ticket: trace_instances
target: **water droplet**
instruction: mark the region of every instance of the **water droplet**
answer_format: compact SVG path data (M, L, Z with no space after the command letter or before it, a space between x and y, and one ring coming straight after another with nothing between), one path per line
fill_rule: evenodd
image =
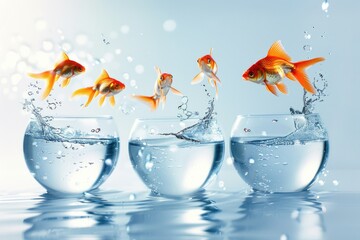
M324 0L323 4L322 2L322 9L326 14L328 11L329 4L327 0Z
M250 164L254 164L255 162L256 161L252 158L250 158L249 161Z
M106 159L105 161L105 165L110 166L112 165L112 160L110 159Z
M286 234L282 234L280 237L280 240L287 240L288 238Z
M84 34L80 34L76 36L75 40L78 45L85 45L88 41L88 37Z
M297 210L293 210L295 211L292 211L291 216L292 219L298 219L298 218L300 214L301 213Z
M48 159L47 157L43 157L42 160L44 160L44 161Z
M287 162L283 162L282 165L288 165L288 163Z
M120 31L124 34L128 34L130 30L130 27L127 25L122 25L120 29Z
M244 132L248 133L251 132L251 129L245 128L244 129L243 128Z
M183 96L181 100L182 102L182 103L186 104L188 101L188 97L187 96Z
M120 106L119 108L123 114L127 115L133 112L134 112L135 108L134 106L127 102L123 102Z
M310 45L304 45L303 48L304 51L308 52L312 51L312 46Z
M308 40L311 39L311 35L307 32L305 30L304 35L305 33L304 38Z
M51 51L53 49L54 45L52 41L48 40L44 40L42 44L43 50L47 51Z
M49 102L48 107L50 110L55 110L57 106L55 103L50 103Z
M152 136L153 135L156 134L156 130L152 128L151 128L149 132Z
M62 151L59 150L57 153L58 155L62 155Z
M133 62L133 59L130 55L129 57L128 55L127 60L129 63Z
M115 54L120 55L122 51L121 49L116 49L115 52Z
M322 186L326 183L322 180L319 180L318 182L320 186Z
M63 131L63 135L67 138L72 138L74 137L76 133L75 129L71 128L72 127L68 127Z
M30 56L31 52L31 50L29 46L25 45L21 45L19 49L19 53L21 57L26 58Z
M129 73L125 73L124 72L123 77L125 80L129 80L130 76Z
M332 182L334 186L338 186L339 184L340 183L336 180L332 180L334 181Z
M34 142L31 144L35 147L37 147L38 146L37 142Z
M71 51L72 47L70 43L69 42L65 42L61 44L61 48L66 52L67 52Z
M248 172L245 172L244 175L247 176L248 174Z
M176 25L177 25L175 21L171 19L166 20L163 24L163 29L168 32L171 32L175 30L176 29Z
M132 193L129 195L129 200L132 201L134 201L136 199L136 195Z
M144 71L144 66L142 65L136 65L135 68L135 72L138 74L142 74Z
M219 181L218 186L221 188L223 188L225 184L224 181Z
M40 166L39 165L35 165L35 169L40 169Z
M277 119L273 119L272 121L273 123L277 123L279 121Z
M130 86L133 87L137 86L136 85L136 80L132 79L130 82Z
M47 180L49 178L46 176L41 177L44 179L42 180Z

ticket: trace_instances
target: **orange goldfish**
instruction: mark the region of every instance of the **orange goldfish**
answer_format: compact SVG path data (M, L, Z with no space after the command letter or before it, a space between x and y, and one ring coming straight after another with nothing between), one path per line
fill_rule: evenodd
M206 55L202 57L197 60L199 68L201 69L200 73L195 76L192 81L191 84L195 84L200 83L203 79L205 74L208 78L208 81L211 85L215 87L216 91L216 95L217 97L218 93L217 83L221 83L220 79L216 76L218 69L217 63L215 61L212 57L212 49L210 49L210 54Z
M265 85L267 90L277 96L277 92L275 86L279 89L279 91L285 94L287 93L287 89L284 83L280 81L285 77L285 76L291 80L297 80L303 87L307 91L313 94L316 92L313 86L310 82L308 77L305 72L306 68L312 65L325 60L325 59L321 57L302 61L294 63L290 62L292 60L285 51L280 41L276 41L270 48L266 57L258 61L254 64L247 70L243 73L243 78L252 82Z
M71 78L83 72L85 72L85 67L78 63L74 61L69 59L69 58L65 52L62 52L61 59L57 64L56 62L54 69L40 73L34 74L36 73L29 73L28 75L33 78L41 79L45 79L47 82L47 86L42 96L42 99L45 99L50 93L53 87L55 82L61 77L65 78L62 83L61 87L66 87L69 83Z
M165 73L161 73L161 70L157 67L155 67L155 70L158 75L158 77L155 83L154 90L154 94L151 96L133 96L137 99L149 104L152 110L156 110L160 102L163 103L163 108L165 103L166 99L166 96L170 89L174 94L181 95L182 95L182 93L173 87L171 86L173 81L173 77L171 74Z
M119 81L110 77L105 69L103 69L102 72L98 78L95 82L94 86L79 89L75 91L72 95L72 97L78 96L80 95L84 95L88 96L88 99L84 106L85 107L86 107L90 104L94 97L96 97L100 94L102 95L99 101L99 106L102 106L107 96L112 107L113 106L115 105L115 99L114 95L118 94L120 92L125 89L125 85Z

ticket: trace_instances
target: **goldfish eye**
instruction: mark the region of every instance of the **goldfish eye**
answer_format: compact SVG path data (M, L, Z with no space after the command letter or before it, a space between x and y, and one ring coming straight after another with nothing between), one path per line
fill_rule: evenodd
M160 78L160 80L163 80L164 79L162 75Z
M249 73L249 77L252 78L255 76L254 72L250 71Z
M211 61L210 57L209 59L208 57L208 63L212 62Z

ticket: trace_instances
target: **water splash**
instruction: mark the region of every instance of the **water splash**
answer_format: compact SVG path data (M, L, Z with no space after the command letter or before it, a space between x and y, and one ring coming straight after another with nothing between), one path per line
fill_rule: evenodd
M291 114L310 114L314 112L315 106L317 102L323 102L325 97L327 96L328 81L327 81L322 73L319 73L317 77L314 77L313 85L316 90L316 93L312 95L313 94L309 94L306 90L304 90L303 99L303 107L301 111L297 110L295 110L292 106L290 109Z
M324 0L324 2L322 4L322 9L326 14L328 12L329 4L328 0Z

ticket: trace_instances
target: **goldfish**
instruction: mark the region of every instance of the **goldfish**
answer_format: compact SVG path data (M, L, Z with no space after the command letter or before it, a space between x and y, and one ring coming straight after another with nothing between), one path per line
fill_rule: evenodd
M100 94L102 95L100 99L99 100L99 106L102 106L104 102L106 97L108 97L111 106L115 106L115 99L114 95L118 94L119 93L123 90L125 89L125 85L121 82L113 78L112 79L104 68L102 72L95 82L93 86L91 86L84 88L79 89L73 92L72 97L78 96L80 95L84 95L88 96L88 99L84 106L85 107L86 107L90 104L92 100Z
M61 77L65 78L62 83L61 87L65 87L70 83L70 79L75 76L81 73L85 72L85 67L83 66L79 63L69 59L68 55L64 52L62 52L61 57L61 59L55 65L53 70L46 71L41 73L29 73L28 75L33 78L39 79L43 79L47 81L47 85L45 90L43 94L42 95L42 99L45 99L50 93L53 87L55 82Z
M280 41L276 41L270 48L266 57L261 59L254 64L247 70L243 73L243 78L252 82L265 85L267 90L276 95L277 95L276 87L281 92L285 94L287 93L286 85L281 81L286 77L293 81L297 80L302 86L305 90L313 94L316 92L307 75L305 72L305 69L317 63L326 60L321 57L315 58L308 60L301 61L294 63L290 62L291 60L290 56L286 53Z
M151 96L135 96L133 97L148 104L149 104L152 110L156 110L160 104L158 103L162 103L164 108L164 106L166 101L166 97L170 89L174 94L181 95L182 95L182 93L173 87L171 86L173 81L173 77L171 74L167 73L162 73L160 69L161 68L155 67L155 70L158 76L154 87L154 94Z
M215 87L216 91L216 96L218 96L218 90L217 83L221 83L220 79L217 76L218 67L216 62L215 61L212 57L212 49L210 49L210 54L206 55L202 57L197 60L198 65L201 71L194 77L191 83L191 84L195 84L200 83L203 79L205 75L208 77L208 82L209 82L211 86Z

